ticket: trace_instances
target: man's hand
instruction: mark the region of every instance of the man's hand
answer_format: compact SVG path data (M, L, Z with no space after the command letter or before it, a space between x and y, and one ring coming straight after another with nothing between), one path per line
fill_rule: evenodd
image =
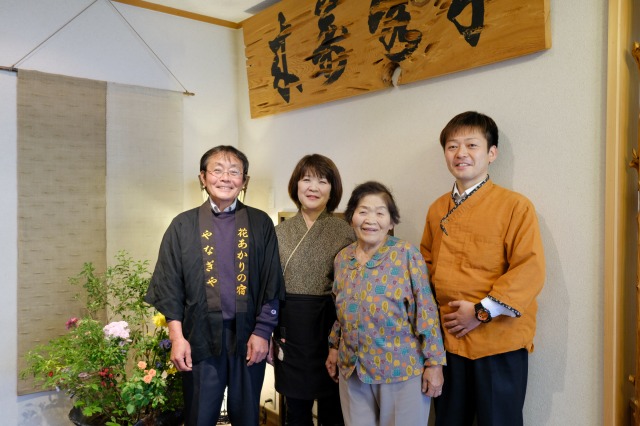
M249 339L247 346L247 353L246 360L248 366L261 362L265 359L268 353L269 348L269 344L268 340L258 336L254 334L252 334Z
M448 306L457 309L453 312L443 316L443 324L448 333L454 334L456 338L461 338L481 324L481 322L476 319L474 305L472 302L460 300L449 302Z
M172 340L171 353L171 360L178 371L192 371L192 363L190 345L188 341L183 338Z
M192 371L192 362L190 344L183 336L182 331L182 326L180 321L171 321L168 323L169 335L171 342L171 360L178 371Z
M337 384L338 380L339 371L337 367L338 355L338 349L330 348L327 359L325 365L330 376Z

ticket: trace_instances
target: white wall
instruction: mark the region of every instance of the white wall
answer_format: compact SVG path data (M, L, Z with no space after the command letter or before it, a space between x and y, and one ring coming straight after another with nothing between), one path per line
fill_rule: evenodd
M197 95L184 98L184 207L192 207L202 202L196 177L202 152L217 144L238 145L237 94L237 74L238 31L115 3L118 9L185 87ZM113 82L180 91L184 90L156 58L149 51L107 1L100 0L51 39L17 67L20 68ZM2 325L0 333L5 348L0 356L0 423L8 425L66 425L69 400L56 394L40 394L16 397L16 357L17 207L16 148L16 74L0 71L0 159L0 188L4 198L0 206L0 258L3 274L3 298L6 304L0 313ZM0 66L11 66L93 1L85 0L1 0L0 5ZM153 164L145 164L149 171L153 173Z
M20 68L113 82L180 91L188 90L196 95L184 98L184 140L187 147L184 158L185 170L196 170L185 181L185 202L190 206L194 201L193 188L200 157L204 151L216 144L238 145L236 84L238 72L236 65L238 31L205 23L100 0L71 22L72 18L93 2L90 0L2 0L0 7L0 65L11 66L62 26L67 25L18 65ZM115 6L136 31L134 32L114 9ZM143 44L135 32L150 46L155 55ZM194 199L200 201L197 190Z
M268 211L274 218L278 210L294 208L286 193L287 180L297 160L306 153L319 152L334 158L343 176L346 192L341 209L354 185L368 179L377 179L392 187L403 216L396 234L414 243L419 241L428 204L452 186L437 140L440 130L455 113L474 108L493 116L500 128L500 154L490 173L497 183L524 193L537 205L547 257L547 284L539 298L539 321L535 352L531 355L529 383L525 413L526 425L601 425L602 413L602 308L606 23L606 1L551 0L552 49L533 55L406 86L256 120L250 120L242 48L237 31L121 5L116 5L194 96L185 98L184 157L185 209L200 202L195 176L199 157L210 146L221 143L238 145L251 159L251 182L246 201ZM182 91L104 1L99 1L89 15L71 24L20 67L43 71ZM0 356L0 408L4 423L26 425L66 424L54 398L15 397L15 352L11 348L16 340L16 223L15 74L0 71L0 187L2 191L0 247L6 305L0 314L5 349ZM0 7L0 65L10 65L84 7L90 0L2 0Z
M452 116L466 110L478 110L493 116L500 129L499 157L489 172L497 183L526 194L537 206L547 259L547 281L539 300L538 327L535 352L530 356L530 371L525 413L526 425L600 425L602 421L602 331L604 148L607 5L601 1L551 0L552 49L529 56L389 90L264 118L249 120L248 95L241 84L240 146L252 161L252 181L247 200L255 200L273 216L279 210L294 208L286 193L288 179L298 159L304 154L318 152L333 158L342 173L346 194L339 209L343 209L354 185L373 178L391 186L399 205L402 221L395 234L418 245L428 205L440 194L450 191L453 181L445 166L438 140L439 132Z

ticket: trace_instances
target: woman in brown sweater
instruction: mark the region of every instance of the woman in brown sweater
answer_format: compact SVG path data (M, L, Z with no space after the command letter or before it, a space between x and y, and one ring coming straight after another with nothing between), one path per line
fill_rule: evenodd
M314 400L318 401L318 424L328 426L343 425L338 388L327 373L325 366L328 350L328 335L336 318L335 309L331 294L333 279L333 263L336 253L355 240L352 228L342 219L331 214L339 204L342 194L342 185L339 173L333 161L319 154L304 156L296 165L289 182L288 193L299 210L297 215L279 224L276 228L283 272L285 277L286 299L281 309L279 324L274 333L277 344L275 362L275 389L285 396L287 426L309 426L313 424L312 409Z

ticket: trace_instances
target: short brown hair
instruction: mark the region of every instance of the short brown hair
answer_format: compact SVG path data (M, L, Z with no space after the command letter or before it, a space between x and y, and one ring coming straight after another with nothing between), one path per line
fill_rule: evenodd
M337 208L341 200L343 191L341 179L339 172L334 162L327 157L319 154L311 154L303 157L297 164L291 176L288 187L289 196L300 210L301 204L298 195L298 182L307 174L327 179L331 185L330 193L326 208L327 212L331 213Z

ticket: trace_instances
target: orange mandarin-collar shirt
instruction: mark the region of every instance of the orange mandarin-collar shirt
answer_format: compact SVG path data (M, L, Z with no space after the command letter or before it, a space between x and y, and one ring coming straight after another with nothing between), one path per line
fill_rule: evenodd
M545 265L543 249L536 213L533 204L524 196L496 185L490 180L454 210L442 224L447 234L441 229L441 221L454 206L450 193L443 195L432 204L428 212L420 249L426 261L441 317L453 311L447 304L455 300L464 300L476 303L488 296L517 312L516 318L502 315L495 318L490 322L479 326L460 339L445 330L443 334L446 351L471 359L475 359L524 348L531 352L535 333L537 308L536 297L542 289L545 279Z

